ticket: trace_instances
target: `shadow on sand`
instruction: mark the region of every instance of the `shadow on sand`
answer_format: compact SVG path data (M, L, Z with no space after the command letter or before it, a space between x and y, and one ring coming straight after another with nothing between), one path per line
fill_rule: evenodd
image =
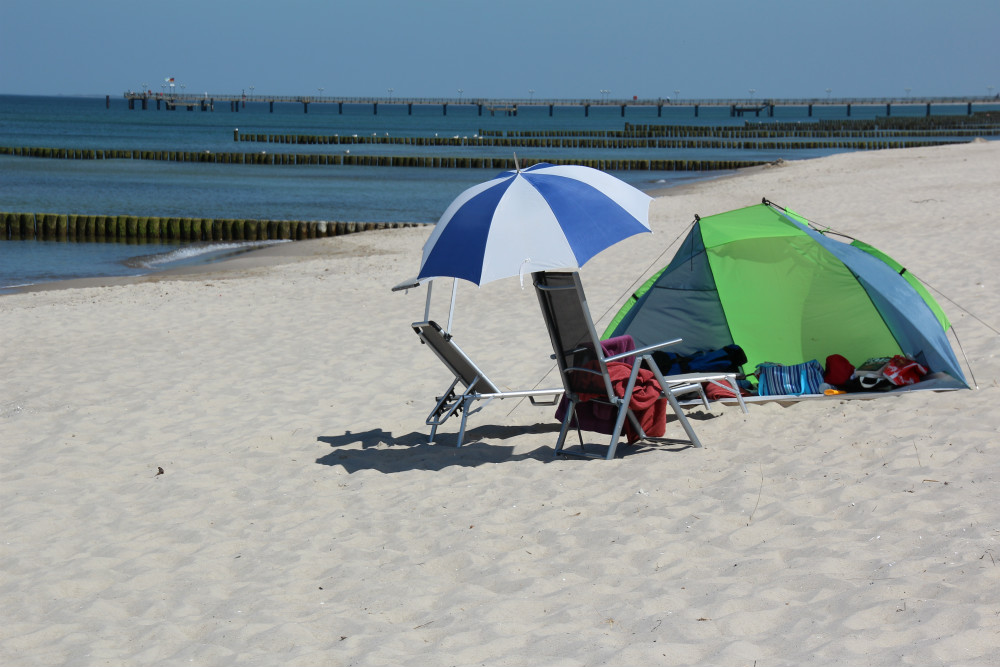
M467 429L463 446L459 448L454 446L456 434L450 433L438 434L438 442L429 445L427 432L412 432L397 436L382 429L373 429L357 433L348 431L342 435L318 437L318 441L329 445L334 450L317 459L316 464L342 467L349 473L365 470L376 470L383 473L395 473L416 470L438 471L450 466L474 467L490 463L504 463L532 459L547 463L559 460L552 452L561 426L555 422L525 426L510 426L488 425ZM669 439L625 445L624 440L619 447L619 455L628 456L653 451L678 452L692 447L690 442ZM515 453L513 447L496 442L528 434L551 434L551 444L528 452ZM574 434L569 435L571 442Z

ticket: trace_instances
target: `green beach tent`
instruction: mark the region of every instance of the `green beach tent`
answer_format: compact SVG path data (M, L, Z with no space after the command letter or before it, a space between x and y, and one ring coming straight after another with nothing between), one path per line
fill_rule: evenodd
M902 354L915 359L932 371L920 388L966 388L966 380L945 333L950 323L927 290L897 262L871 246L857 241L846 243L812 228L803 217L764 200L762 204L697 219L671 262L649 280L626 302L605 332L604 338L629 333L640 347L678 336L684 341L670 350L683 355L716 350L735 344L742 347L748 359L742 370L749 375L762 361L791 365L840 353L856 366L871 358Z

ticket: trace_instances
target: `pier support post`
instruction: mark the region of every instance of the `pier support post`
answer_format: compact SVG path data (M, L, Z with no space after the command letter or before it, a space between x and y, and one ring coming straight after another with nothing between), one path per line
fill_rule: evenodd
M447 114L447 107L448 107L447 103L443 103L442 105L443 111L443 116L446 116Z
M269 112L272 113L273 113L274 107L274 102L272 99L269 103Z
M812 117L813 113L813 105L811 102L808 106L808 117Z
M303 110L306 115L308 112L308 102L303 102Z
M376 115L377 117L378 109L378 102L376 101L377 102L373 102L373 115Z
M694 106L694 115L695 117L699 117L700 105L696 104Z
M589 113L590 105L591 104L587 103L585 104L584 105L585 117L589 117Z
M929 101L926 105L926 116L929 117L931 116L931 104Z
M851 105L852 104L848 103L846 109L846 116L849 117L851 116Z
M886 106L886 116L889 117L891 116L891 103L887 103Z

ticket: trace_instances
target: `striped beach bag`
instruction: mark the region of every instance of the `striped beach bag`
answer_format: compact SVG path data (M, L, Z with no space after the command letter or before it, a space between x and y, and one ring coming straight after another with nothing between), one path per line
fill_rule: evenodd
M758 386L758 392L759 396L817 394L821 393L820 386L823 382L823 368L817 359L794 365L784 365L768 363L761 364L757 366Z

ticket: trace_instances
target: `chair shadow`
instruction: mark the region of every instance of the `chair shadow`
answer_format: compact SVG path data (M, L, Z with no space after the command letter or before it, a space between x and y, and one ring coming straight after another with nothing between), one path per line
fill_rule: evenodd
M342 467L349 473L365 470L376 470L386 474L417 470L438 471L450 466L475 467L490 463L503 463L531 459L548 463L565 459L554 455L554 446L560 427L559 423L548 422L522 426L484 425L467 429L462 447L456 447L457 433L438 433L436 443L428 443L428 432L415 431L398 436L379 428L358 432L347 431L341 435L318 436L317 440L330 446L333 451L317 459L316 464ZM694 447L689 440L664 437L628 444L623 441L619 446L619 456L630 456L652 452L678 453ZM552 446L543 446L528 452L514 453L514 446L498 445L497 442L526 434L552 434ZM699 412L689 413L689 417L698 420L710 419L715 415ZM568 446L572 446L575 431L568 434ZM588 445L588 447L599 450L602 445Z
M474 467L490 463L499 463L531 459L547 462L554 462L553 447L542 447L528 452L514 453L514 446L498 445L496 441L509 439L531 433L551 433L554 445L560 426L557 422L522 426L485 425L466 429L462 447L456 447L457 433L438 433L436 443L428 443L428 433L416 431L397 436L380 428L361 432L346 431L343 435L320 436L316 439L335 450L315 460L317 464L342 467L349 473L365 470L376 470L386 474L417 470L438 471L450 466Z

